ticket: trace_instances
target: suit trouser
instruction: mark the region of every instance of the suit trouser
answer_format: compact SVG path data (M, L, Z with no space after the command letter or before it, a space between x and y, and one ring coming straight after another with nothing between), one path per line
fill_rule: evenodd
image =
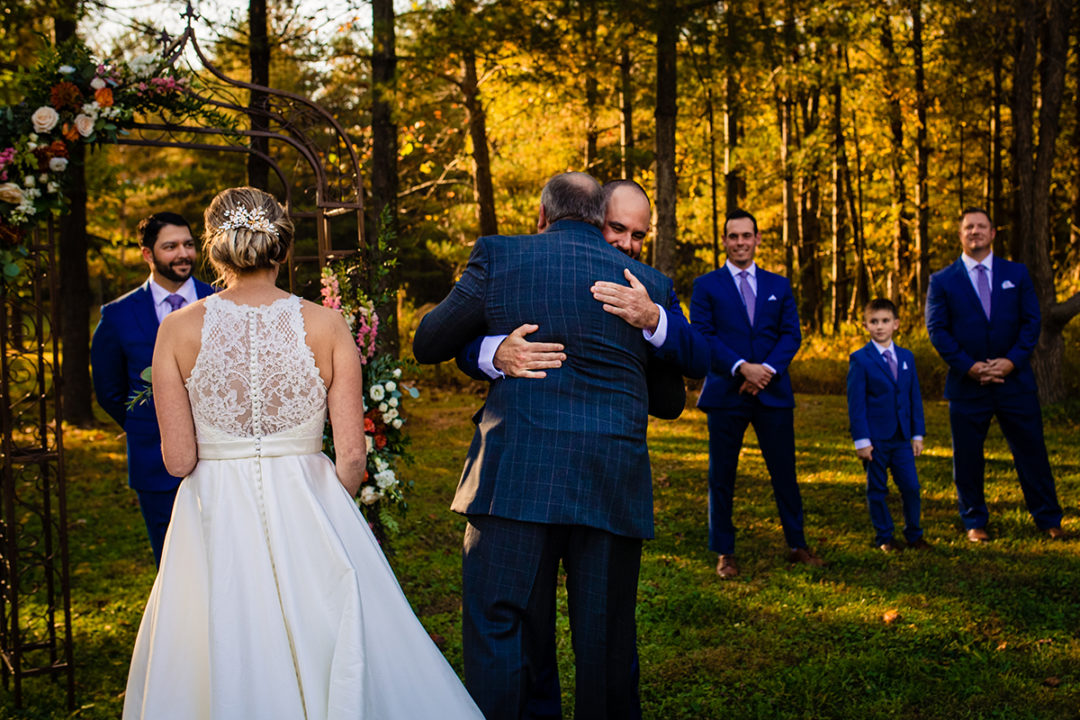
M803 513L800 493L796 480L793 417L793 408L768 408L755 398L746 395L737 407L708 409L707 416L709 435L709 548L720 554L734 554L735 530L732 519L734 489L739 457L747 425L753 425L770 478L786 541L790 548L806 548L803 526Z
M175 499L179 485L169 490L161 491L154 491L136 490L140 507L154 555L156 565L160 566L162 551Z
M914 454L909 440L903 438L898 436L889 440L871 439L873 448L870 461L863 461L867 474L867 502L872 524L876 531L875 544L881 545L893 539L894 526L887 502L888 489L887 482L889 469L901 497L905 525L904 536L909 543L918 540L924 534L920 525L921 510L920 487L916 471Z
M966 529L986 527L989 517L984 495L985 473L984 443L992 417L996 417L1011 451L1026 505L1039 529L1060 527L1062 514L1044 440L1041 410L1037 396L1027 393L1002 394L993 392L988 400L952 400L949 405L953 450L953 471L961 517Z
M488 720L514 720L527 717L559 717L559 707L551 707L554 636L553 612L560 559L565 569L576 682L575 717L619 720L641 718L636 649L635 609L642 540L583 526L530 523L488 516L470 516L465 533L463 555L463 644L466 687Z

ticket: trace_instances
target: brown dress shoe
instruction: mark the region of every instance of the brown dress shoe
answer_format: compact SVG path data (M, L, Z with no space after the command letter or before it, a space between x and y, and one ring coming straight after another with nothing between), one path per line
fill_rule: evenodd
M1050 539L1055 541L1062 540L1066 540L1068 537L1066 532L1062 528L1058 527L1054 527L1052 528L1048 528L1046 531Z
M887 554L898 553L904 549L894 540L890 540L878 546L879 550Z
M915 541L909 543L907 548L914 550L928 550L932 548L932 545L922 538L920 538Z
M815 555L806 548L791 548L787 558L788 562L793 563L802 563L811 565L817 567L821 567L826 564L821 558Z
M967 538L970 542L983 543L990 541L990 537L985 528L970 528L966 534Z
M730 579L736 577L739 573L734 555L719 555L716 573L723 579Z

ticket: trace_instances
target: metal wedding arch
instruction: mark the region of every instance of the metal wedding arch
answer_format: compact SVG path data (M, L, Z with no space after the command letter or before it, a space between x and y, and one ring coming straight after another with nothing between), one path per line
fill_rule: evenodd
M25 678L47 675L62 683L69 709L75 708L75 693L68 543L69 514L67 509L59 361L60 321L54 223L50 220L28 233L26 267L18 282L0 286L0 359L2 455L0 486L0 664L5 688L13 687L15 706L23 706ZM163 115L158 122L137 123L117 144L178 149L205 154L227 152L255 155L268 166L280 190L279 197L297 226L297 240L287 264L289 290L301 293L328 261L357 252L364 244L363 190L360 164L353 142L335 118L315 102L298 94L235 80L217 69L202 51L191 23L198 17L189 3L185 12L186 28L176 39L162 32L163 57L172 65L186 64L199 78L199 87L186 90L205 105L249 128L243 129L186 124L184 119ZM251 145L254 138L263 138L276 152L262 151Z

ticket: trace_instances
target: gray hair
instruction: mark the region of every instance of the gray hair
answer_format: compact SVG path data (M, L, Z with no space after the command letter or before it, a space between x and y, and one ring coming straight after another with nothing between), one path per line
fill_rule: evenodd
M541 204L544 209L545 217L549 224L565 219L582 221L601 229L603 228L605 199L599 183L590 175L580 172L568 172L552 177L543 188L541 196Z

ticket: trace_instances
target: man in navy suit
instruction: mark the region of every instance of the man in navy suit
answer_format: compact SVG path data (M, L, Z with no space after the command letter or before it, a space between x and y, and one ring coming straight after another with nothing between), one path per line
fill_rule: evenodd
M683 375L693 378L703 378L709 370L709 346L703 337L689 325L674 289L664 305L652 301L640 282L627 270L624 283L597 282L593 289L594 298L605 304L605 310L617 315L642 331L654 350L648 369L650 376L672 377L663 364L673 363ZM478 380L495 380L506 376L515 377L544 378L546 369L558 368L564 358L562 345L527 341L525 335L535 332L538 326L527 323L507 335L481 337L469 344L457 357L458 366L464 372ZM605 217L602 231L606 241L634 259L638 259L651 225L651 204L643 188L632 180L622 179L604 183ZM650 414L667 419L677 418L685 404L685 386L674 387L656 383L650 384Z
M984 494L984 442L992 417L996 417L1010 448L1025 501L1038 528L1054 539L1063 539L1062 514L1045 445L1038 391L1029 359L1037 343L1041 327L1040 307L1026 266L993 256L992 247L995 231L987 213L982 208L969 208L962 213L959 232L963 253L957 261L930 277L925 316L931 342L949 367L944 393L949 402L953 450L953 471L961 517L970 542L987 542L990 538L986 528L989 516Z
M733 496L739 456L747 426L753 424L770 477L791 561L819 566L825 563L808 549L803 530L803 509L796 478L793 419L794 397L787 369L802 342L799 321L789 280L757 267L753 259L761 237L752 214L738 209L728 214L724 228L726 265L695 280L691 303L691 322L708 340L712 350L712 365L697 405L706 412L709 434L709 548L718 554L717 574L725 580L739 575L735 557L735 530L732 519Z
M469 341L485 332L508 333L528 321L538 324L537 340L565 345L566 360L540 381L512 377L492 384L485 406L476 414L477 427L452 508L468 517L463 554L463 638L466 684L488 720L523 717L536 682L535 672L554 640L547 610L553 605L560 560L566 571L570 620L576 663L576 716L584 718L640 718L634 610L642 540L653 535L651 475L646 442L647 410L646 365L650 348L640 331L602 308L589 291L595 281L619 282L628 266L652 297L669 297L672 282L651 268L629 260L603 239L603 194L594 179L578 172L555 176L543 189L537 235L479 239L464 273L447 298L423 319L413 341L416 360L427 363L449 360Z
M181 479L168 474L163 463L160 446L161 441L152 400L128 409L129 398L147 386L140 376L151 363L159 322L171 311L212 293L214 289L190 276L197 254L195 242L185 219L176 213L161 212L144 219L137 228L141 238L141 252L150 269L150 278L136 289L102 307L101 318L92 338L91 349L92 376L99 405L126 431L129 485L136 491L156 562L159 562L176 492Z
M893 342L893 334L900 328L896 305L886 298L876 298L868 303L864 312L864 322L871 339L867 344L850 355L847 379L847 395L850 430L857 456L863 461L867 474L867 500L871 521L876 531L875 546L888 554L902 549L894 539L894 526L887 502L887 476L890 469L901 496L905 521L904 534L909 548L919 550L931 547L924 538L920 519L921 497L914 457L922 453L925 427L921 393L913 353Z

